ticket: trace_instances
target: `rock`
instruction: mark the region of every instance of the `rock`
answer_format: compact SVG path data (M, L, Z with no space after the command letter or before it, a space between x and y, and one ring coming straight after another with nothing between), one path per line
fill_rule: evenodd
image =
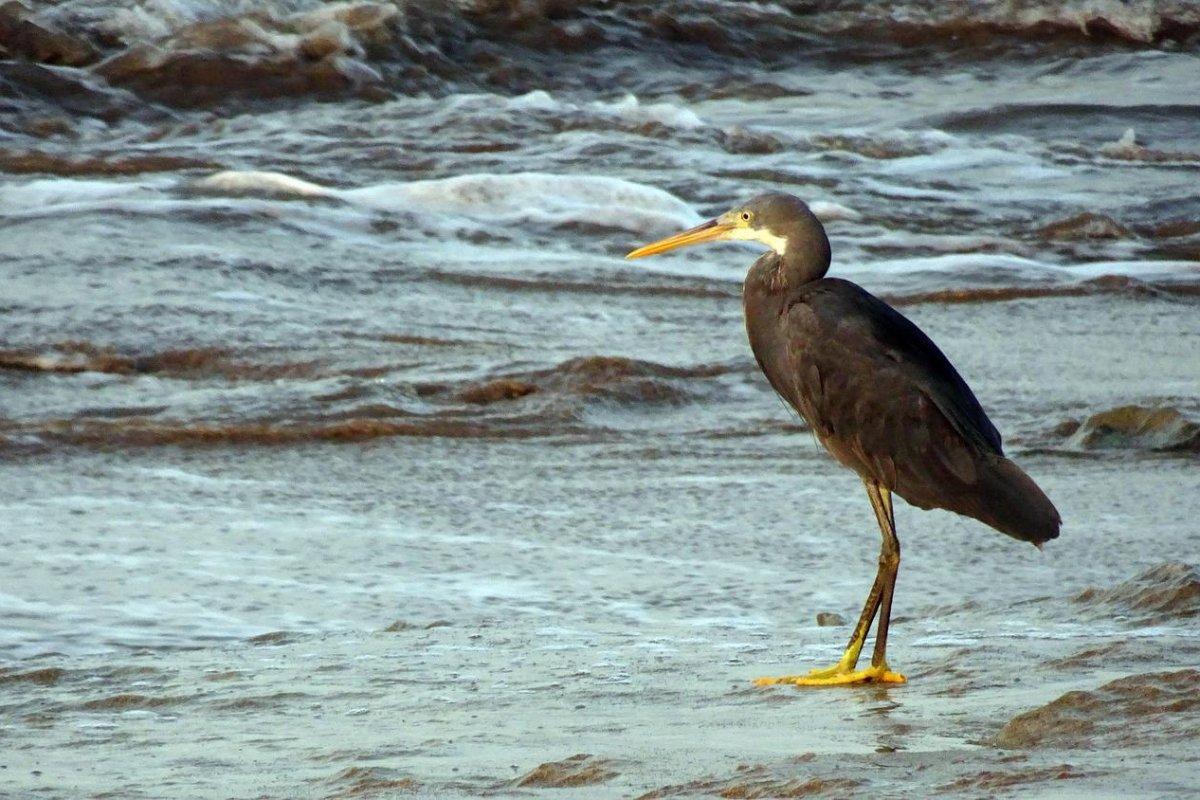
M331 55L314 61L302 56L299 51L260 55L202 50L165 50L149 44L133 48L98 65L95 70L113 84L126 88L144 98L182 108L210 107L231 100L262 100L304 96L326 99L365 95L367 88L382 81L379 74L358 60L338 55Z
M1184 738L1195 740L1200 734L1200 670L1188 669L1182 671L1136 675L1116 680L1091 691L1072 691L1041 707L1019 715L1008 722L992 741L998 747L1010 749L1039 748L1074 748L1146 746Z
M30 10L15 0L0 5L0 50L6 51L5 57L22 59L47 64L71 66L83 66L98 61L99 53L86 41L67 34L36 20Z
M817 625L823 627L833 627L844 626L848 623L845 618L839 614L832 612L819 612L816 617Z
M1084 449L1143 449L1159 451L1183 451L1200 452L1200 426L1184 417L1178 410L1169 407L1157 408L1129 405L1094 414L1085 420L1068 440L1067 445Z
M15 123L27 133L37 135L41 127L53 133L70 135L80 127L79 117L91 117L110 124L131 115L146 116L160 116L130 93L111 87L88 71L66 67L50 66L23 61L0 61L0 129L7 129ZM60 121L67 119L66 130Z

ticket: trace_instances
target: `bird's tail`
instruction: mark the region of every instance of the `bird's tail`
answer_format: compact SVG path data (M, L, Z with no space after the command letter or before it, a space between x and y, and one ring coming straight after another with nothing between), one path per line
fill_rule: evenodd
M979 465L979 490L973 498L972 508L966 510L969 515L1014 538L1040 545L1044 542L1058 537L1062 519L1053 504L1036 483L1015 463L1003 456L991 456Z

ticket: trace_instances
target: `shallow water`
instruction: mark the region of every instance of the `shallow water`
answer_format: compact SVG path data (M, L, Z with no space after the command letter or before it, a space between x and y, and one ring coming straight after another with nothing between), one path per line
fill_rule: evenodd
M1195 794L1200 595L1194 518L1200 509L1200 243L1197 15L1191 4L910 5L677 3L355 6L201 1L151 4L69 2L32 8L25 34L0 62L0 621L0 796L289 797L506 794L565 784L574 796L949 796ZM763 190L783 188L811 200L833 239L834 270L895 302L939 343L974 388L1014 456L1044 487L1064 516L1064 533L1041 553L953 515L898 508L904 552L889 659L912 679L906 687L827 692L752 689L749 679L835 660L849 627L817 625L819 611L853 620L873 572L877 534L857 480L834 465L760 377L746 346L738 291L754 250L732 244L631 264L621 254Z

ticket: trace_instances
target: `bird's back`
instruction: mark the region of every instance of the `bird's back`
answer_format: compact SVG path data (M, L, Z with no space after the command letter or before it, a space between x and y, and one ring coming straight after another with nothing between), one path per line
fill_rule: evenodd
M1001 437L964 380L928 336L895 309L849 281L824 277L781 294L748 279L746 290L747 325L755 355L774 388L801 413L826 448L844 465L888 488L919 508L944 508L979 520L1013 537L1037 543L1057 537L1060 517L1044 493L1019 467L1003 455Z

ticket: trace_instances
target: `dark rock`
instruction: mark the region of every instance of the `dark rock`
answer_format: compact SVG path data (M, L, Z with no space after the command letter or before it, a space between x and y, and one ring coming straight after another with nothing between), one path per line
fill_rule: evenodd
M32 13L20 3L14 1L0 4L0 48L7 52L7 57L54 65L83 66L95 62L100 54L86 41L67 34L34 19Z

